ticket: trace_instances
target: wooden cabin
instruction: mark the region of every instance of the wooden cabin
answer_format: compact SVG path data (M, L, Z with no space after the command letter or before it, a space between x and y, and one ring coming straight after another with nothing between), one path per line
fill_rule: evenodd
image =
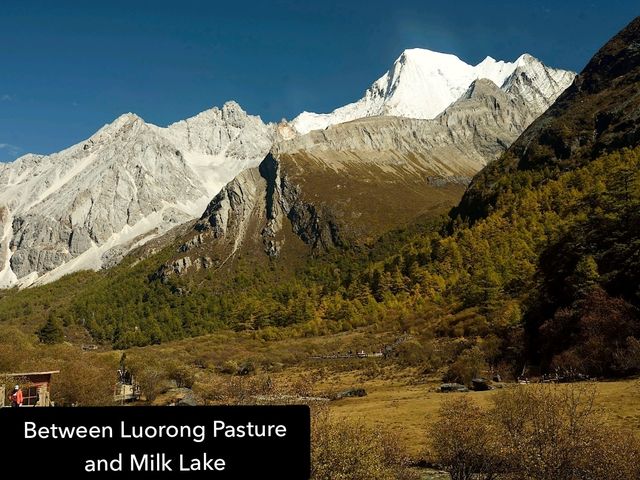
M4 377L19 385L23 393L23 407L42 407L51 406L51 398L50 400L52 378L54 374L61 373L57 371L17 373L5 374ZM2 391L5 387L0 385L0 407L6 406L10 406L10 402L8 396L11 392Z

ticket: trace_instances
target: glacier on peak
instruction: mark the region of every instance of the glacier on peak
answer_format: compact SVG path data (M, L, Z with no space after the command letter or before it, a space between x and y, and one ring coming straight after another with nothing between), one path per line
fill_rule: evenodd
M509 79L517 72L530 72L529 79L542 83L533 85L528 94L528 100L541 105L534 105L535 109L546 108L571 83L575 73L548 68L530 54L523 54L513 62L498 61L489 56L475 66L469 65L453 54L440 53L425 49L414 48L405 50L396 60L390 70L372 84L366 91L363 98L326 114L319 114L305 111L292 120L291 124L296 131L301 134L335 124L371 116L387 115L421 119L433 119L464 94L473 81L482 78L490 80L505 91L513 82ZM536 95L543 95L547 97L542 102Z

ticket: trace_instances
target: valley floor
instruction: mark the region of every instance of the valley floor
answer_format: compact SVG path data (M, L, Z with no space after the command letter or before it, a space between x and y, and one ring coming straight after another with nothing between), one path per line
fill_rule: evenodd
M456 393L441 394L437 389L441 382L436 378L431 379L424 383L415 384L409 376L405 377L400 373L396 379L382 379L360 380L349 371L335 376L320 386L337 390L351 388L356 384L366 390L367 396L358 398L346 398L330 403L331 411L340 418L356 419L372 426L389 428L400 437L412 457L421 458L429 444L427 429L437 418L439 408L445 399L458 395L468 395L482 405L487 407L498 390L482 392ZM628 379L626 380L593 382L596 388L596 399L598 406L606 411L611 423L621 427L640 432L640 379ZM505 388L513 388L513 385L506 384Z
M363 388L366 392L366 396L345 398L327 402L330 412L338 418L360 421L367 425L394 432L402 442L411 458L418 461L424 459L429 443L428 429L436 421L441 404L453 396L467 395L483 406L489 406L499 389L483 392L455 393L439 393L438 388L442 382L442 370L426 374L423 367L403 367L394 359L375 358L313 359L316 355L352 351L376 352L383 346L399 338L399 333L377 332L370 328L339 334L307 338L268 340L230 332L223 332L198 338L187 339L162 345L131 350L128 354L131 358L140 357L153 363L161 358L173 358L183 364L202 364L195 384L222 380L222 385L234 378L259 383L267 379L275 385L275 391L294 392L306 397L330 397L346 390ZM640 433L640 378L619 380L583 382L595 386L597 406L605 411L611 425ZM255 365L256 371L244 376L221 375L220 369L228 368L231 358L232 368L240 368L245 362ZM504 383L502 388L514 388L516 383Z

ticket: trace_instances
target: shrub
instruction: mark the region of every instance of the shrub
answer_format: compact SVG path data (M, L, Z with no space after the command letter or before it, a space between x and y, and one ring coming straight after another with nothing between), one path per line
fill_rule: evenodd
M154 358L150 356L136 356L127 363L136 383L140 386L142 393L147 401L153 401L160 394L168 390L169 386L169 379L166 371L160 363Z
M503 390L495 396L493 408L483 409L466 397L458 398L443 404L439 420L431 429L433 456L451 475L454 480L468 480L472 478L517 480L606 480L640 478L640 465L636 460L640 454L640 444L634 435L611 427L602 412L595 408L595 389L581 385L560 386L548 385L531 386Z
M26 334L20 331L18 328L1 325L0 328L0 372L13 372L20 371L25 361L36 356L35 349L33 345L33 339Z
M192 388L195 381L195 374L192 369L187 366L176 361L171 361L164 365L168 379L175 382L177 388Z
M114 404L114 388L116 380L117 360L111 357L82 354L78 356L78 352L69 352L69 358L58 362L60 374L54 376L52 382L52 399L59 405L103 406Z
M472 379L480 375L484 371L486 371L488 367L486 363L484 354L478 346L474 346L462 352L455 361L451 364L443 377L443 381L448 382L456 382L469 385Z
M220 367L221 374L222 373L230 375L234 375L237 374L239 370L239 366L237 362L232 360L226 360Z
M640 452L639 444L632 434L626 435L609 426L602 412L595 408L595 389L584 385L558 386L546 386L522 387L501 392L495 399L495 405L491 413L501 434L505 455L511 459L509 470L521 476L539 480L567 480L596 478L600 480L627 478L640 478L640 468L635 460Z
M418 478L407 467L405 456L393 434L384 430L370 427L360 422L332 418L324 408L315 409L312 418L312 480L388 480L399 479L408 480Z
M207 405L224 404L253 404L257 403L256 397L273 394L275 389L273 382L269 376L253 376L249 377L237 376L212 376L203 379L199 379L194 385L194 391L203 404ZM287 393L279 390L277 393Z
M496 444L497 436L489 415L467 396L462 396L446 402L441 406L439 421L433 425L430 431L436 461L443 466L451 476L452 480L470 480L480 473L487 479L492 478L500 468L501 460L496 453L498 449Z
M398 345L395 349L395 356L399 364L403 366L416 366L427 363L431 359L432 350L426 347L416 340L408 340Z

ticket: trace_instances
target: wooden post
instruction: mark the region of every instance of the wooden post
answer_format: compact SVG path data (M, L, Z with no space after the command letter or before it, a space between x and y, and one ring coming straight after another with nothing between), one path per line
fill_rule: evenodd
M38 388L38 399L37 406L42 407L48 407L50 404L49 397L49 393L46 385L43 385Z
M5 397L5 387L4 385L0 385L0 408L4 407L6 398Z

